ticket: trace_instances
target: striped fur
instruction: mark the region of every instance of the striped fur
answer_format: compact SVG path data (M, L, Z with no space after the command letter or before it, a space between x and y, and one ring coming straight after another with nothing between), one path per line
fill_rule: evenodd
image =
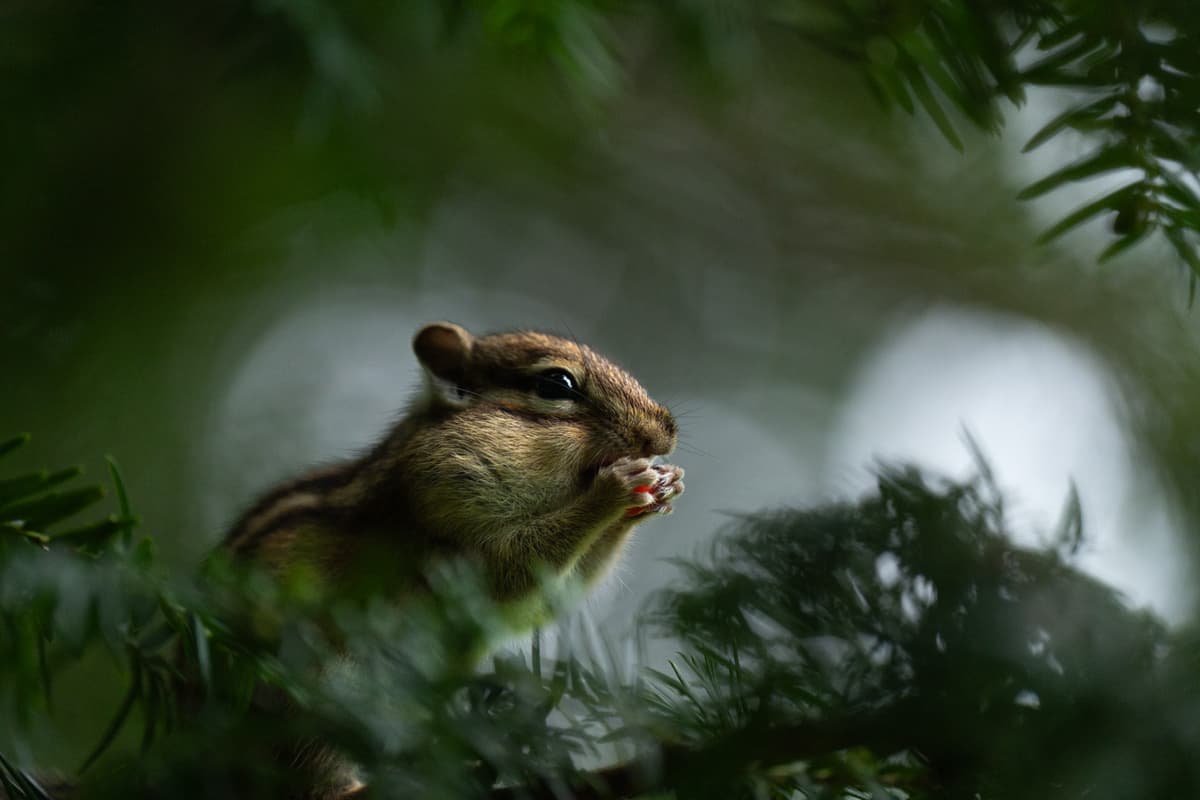
M321 573L336 579L368 546L404 559L408 570L417 572L429 558L456 555L473 558L484 567L497 600L514 603L535 589L541 568L595 582L608 568L641 517L627 518L628 489L596 478L616 459L667 454L675 445L676 425L668 409L653 401L633 377L586 346L546 334L524 331L475 338L457 326L438 324L419 331L414 347L429 376L427 388L393 429L362 457L314 471L269 491L239 519L224 541L227 551L283 571L296 561L307 561ZM529 387L539 373L550 368L567 370L579 386L577 398L544 399Z
M223 548L237 558L254 561L280 573L303 565L349 592L359 573L353 567L368 563L386 580L385 590L398 600L422 589L424 568L435 558L465 557L482 566L494 597L505 605L514 624L528 626L543 622L546 612L536 591L542 570L595 583L611 565L646 509L668 512L670 500L683 489L678 468L650 465L649 456L668 454L675 446L676 425L668 409L654 402L631 376L587 347L545 334L522 331L475 338L458 326L442 323L419 330L413 346L427 373L426 388L392 429L362 457L316 470L270 490L242 515L226 536ZM318 777L312 798L345 800L363 787L353 766L317 743L301 765ZM536 390L538 375L551 368L569 371L578 391L566 399L541 397ZM653 498L633 490L661 481L662 487Z

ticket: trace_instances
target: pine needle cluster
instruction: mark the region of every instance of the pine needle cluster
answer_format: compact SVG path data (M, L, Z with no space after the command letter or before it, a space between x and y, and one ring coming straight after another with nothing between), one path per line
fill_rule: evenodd
M66 473L36 473L6 480L0 514L0 720L22 754L32 727L58 724L57 676L90 652L105 651L127 683L106 730L69 783L52 785L7 752L0 763L0 784L11 798L62 797L67 785L84 797L268 797L303 793L305 774L277 756L299 740L335 748L361 766L376 797L578 798L639 796L825 798L1180 797L1200 789L1196 726L1198 638L1129 608L1111 588L1069 566L1083 533L1077 502L1069 503L1055 538L1035 550L1011 542L1002 499L983 463L977 477L964 483L934 478L914 468L882 468L876 491L858 502L750 515L732 521L707 558L681 563L680 584L657 594L643 613L644 634L673 642L677 653L664 668L621 659L594 632L586 645L502 654L480 669L464 656L504 633L504 622L469 568L447 564L434 572L432 596L398 607L378 597L329 598L303 579L280 583L214 559L194 576L168 575L156 562L149 538L135 539L128 498L118 517L55 534L96 490L49 491Z

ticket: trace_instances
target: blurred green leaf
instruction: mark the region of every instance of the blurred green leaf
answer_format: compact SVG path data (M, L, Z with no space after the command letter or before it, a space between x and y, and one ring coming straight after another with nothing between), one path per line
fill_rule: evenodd
M24 538L40 546L45 545L50 541L50 537L37 531L27 529L20 525L7 522L0 522L0 533L19 536Z
M136 527L137 522L136 518L122 518L115 515L111 515L105 519L69 530L51 537L50 541L57 545L66 545L72 547L80 547L94 551L105 547L115 536L129 531Z
M78 770L81 774L85 772L107 751L121 731L134 709L137 701L142 694L143 688L139 662L135 661L131 663L133 671L130 681L130 685L115 714L95 747L82 762Z
M1200 209L1200 198L1190 186L1170 169L1163 169L1157 174L1164 182L1163 190L1167 197L1179 204L1183 208L1195 211Z
M154 563L156 556L156 546L154 540L148 537L144 537L139 542L133 553L133 562L137 568L143 571L148 571Z
M101 487L93 486L65 492L53 493L28 501L17 503L11 503L0 508L0 514L8 519L21 521L26 527L41 530L72 516L103 498L105 493Z
M1027 153L1036 149L1068 128L1081 129L1096 129L1101 127L1100 119L1112 111L1119 101L1119 94L1106 94L1081 105L1070 108L1056 116L1035 133L1023 147L1022 152Z
M0 480L0 510L6 504L18 499L34 495L79 476L82 472L82 468L72 467L51 473L44 470L8 479Z
M1111 46L1104 42L1098 42L1092 38L1084 36L1075 41L1056 49L1027 67L1022 71L1021 76L1025 82L1033 84L1056 84L1069 79L1068 75L1064 73L1064 69L1099 53L1107 55L1111 52ZM1044 37L1042 41L1046 42L1048 38Z
M10 438L6 440L0 441L0 457L4 456L25 445L30 439L30 434L25 433Z
M1084 541L1084 528L1082 506L1076 485L1073 480L1070 485L1067 498L1060 516L1055 537L1060 549L1067 555L1073 555L1078 552Z
M1143 186L1141 182L1135 182L1121 187L1101 197L1078 208L1050 227L1038 237L1038 241L1043 243L1051 241L1083 223L1102 213L1117 211L1123 202L1134 197L1141 191Z
M13 800L53 800L36 779L28 773L16 767L0 753L0 784Z
M903 70L909 85L912 89L913 93L947 140L957 150L962 151L964 146L948 116L935 97L920 69L916 65Z
M872 65L868 67L867 75L883 100L891 100L899 104L906 113L912 114L915 110L913 98L899 73L892 67L880 67Z
M1186 233L1179 228L1167 226L1164 230L1166 236L1180 257L1189 268L1192 276L1200 275L1200 254L1197 254L1196 246L1188 241Z
M191 618L191 628L194 638L196 661L203 686L207 689L211 689L212 677L211 658L209 650L208 634L203 621L198 614L192 613Z
M107 455L105 459L107 463L112 481L117 493L118 505L121 518L128 521L134 521L135 517L132 513L126 488L117 463L113 456ZM129 546L132 530L136 522L123 530L123 544Z
M1071 182L1092 178L1117 170L1132 168L1134 155L1126 146L1118 144L1101 149L1058 170L1026 187L1018 195L1019 199L1032 199Z

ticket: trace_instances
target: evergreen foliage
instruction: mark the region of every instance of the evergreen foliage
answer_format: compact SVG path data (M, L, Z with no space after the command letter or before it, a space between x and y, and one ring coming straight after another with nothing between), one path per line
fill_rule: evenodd
M74 208L42 217L21 203L69 161L71 180L132 189L124 178L133 167L104 146L125 148L136 131L123 128L108 142L47 142L41 131L70 128L87 102L94 61L113 59L103 83L134 87L110 113L146 124L139 111L148 102L168 120L137 141L151 153L165 153L197 120L193 108L146 76L179 68L198 91L213 80L237 104L269 96L285 129L253 128L231 153L271 153L256 181L277 184L277 202L352 185L383 202L403 186L412 205L421 180L437 184L458 155L444 138L409 126L412 108L446 99L425 95L404 83L413 74L433 81L471 70L495 77L519 75L533 106L548 102L546 75L557 77L584 114L587 126L632 84L631 70L650 53L668 53L661 66L691 65L719 82L742 74L758 58L816 46L855 66L878 98L910 112L927 114L951 144L962 149L961 121L995 133L1032 87L1067 90L1075 99L1027 142L1028 151L1070 133L1090 143L1089 153L1027 186L1020 196L1033 198L1070 184L1108 177L1108 188L1051 226L1041 237L1048 241L1096 217L1108 219L1113 238L1100 258L1108 259L1159 233L1187 267L1191 287L1200 268L1200 183L1196 180L1200 147L1200 22L1187 0L1147 0L1117 3L1090 0L800 0L681 2L503 0L380 4L228 0L200 7L187 3L160 7L149 17L136 5L67 4L78 13L31 3L8 13L1 38L13 79L5 96L15 120L9 152L20 154L5 215L19 257ZM524 136L553 140L565 132L543 116L523 129ZM463 101L493 108L512 86ZM539 117L536 107L502 112L504 120ZM131 196L138 218L156 207ZM227 113L225 103L200 95L193 99ZM402 130L410 139L401 153L390 136ZM257 198L249 191L238 210L250 214ZM289 162L275 164L282 150L293 151ZM127 48L128 64L112 55ZM402 108L397 120L384 114Z
M297 741L331 743L363 766L378 797L627 797L667 793L680 797L1180 797L1199 789L1195 637L1128 608L1111 589L1067 565L1066 557L1082 536L1077 504L1069 503L1057 538L1039 550L1019 547L1009 539L1002 500L984 467L966 484L932 478L913 468L883 468L876 492L856 503L758 514L733 520L708 559L684 563L681 585L661 592L644 615L651 632L677 642L679 652L666 672L623 663L603 643L501 656L477 672L465 656L505 630L469 569L447 564L435 571L433 596L397 607L378 597L332 598L301 578L280 584L214 560L195 579L160 574L148 539L133 543L125 508L119 535L80 537L29 529L26 519L52 520L48 508L78 509L48 493L49 473L10 479L0 543L0 683L3 727L23 736L33 723L53 725L55 676L90 649L104 648L128 679L128 693L82 771L82 797L280 797L305 777L276 756ZM0 764L0 781L11 798L46 798L33 773L7 756Z
M1197 178L1200 137L1200 61L1200 27L1190 3L1182 2L1109 3L1098 0L982 2L932 0L913 2L835 2L782 4L791 10L819 6L828 18L816 25L804 20L797 27L798 32L860 65L876 93L912 112L922 107L951 143L962 149L955 127L942 105L947 101L979 128L997 132L1003 124L1002 100L1021 105L1028 87L1057 87L1071 90L1077 99L1030 138L1024 150L1031 151L1069 130L1096 142L1092 152L1025 187L1019 197L1034 198L1071 183L1111 175L1121 184L1077 209L1047 229L1040 239L1047 242L1098 216L1108 214L1114 239L1099 258L1106 261L1157 231L1162 233L1188 267L1191 292L1200 270L1196 236L1200 231L1200 183Z
M954 483L905 466L880 470L877 491L857 502L735 518L707 558L681 564L681 585L661 592L644 614L646 633L679 648L667 669L626 662L595 637L491 658L481 671L471 657L507 635L503 621L465 565L440 565L430 595L398 608L379 597L329 597L302 575L281 583L213 558L196 574L169 574L138 527L114 463L111 476L119 512L97 520L86 517L105 490L80 484L77 468L0 477L0 794L43 800L64 790L43 780L33 742L66 725L56 686L86 658L107 657L125 681L108 726L69 777L83 797L272 797L303 788L307 777L277 757L298 742L330 744L363 766L375 797L621 797L1178 798L1200 794L1200 638L1192 628L1172 630L1069 563L1084 534L1077 501L1068 502L1059 533L1041 549L1014 545L1000 494L982 462L976 479ZM128 249L185 251L220 223L236 230L267 208L346 188L390 196L443 178L458 155L444 131L416 134L405 152L389 137L419 103L393 97L396 82L515 63L543 66L590 121L623 92L638 49L682 55L706 77L725 78L761 54L814 45L857 67L879 100L928 117L960 149L963 121L993 133L1032 87L1068 89L1076 101L1029 139L1027 151L1063 136L1081 135L1094 149L1025 188L1024 199L1101 177L1118 182L1046 230L1045 242L1100 216L1111 222L1106 260L1157 234L1172 245L1196 286L1200 229L1200 18L1184 0L776 0L761 3L501 0L397 4L226 0L204 6L142 6L26 3L6 12L0 43L13 81L3 88L11 126L0 261L90 268L93 251L118 264ZM202 137L184 190L164 192L151 168L212 115L213 130L269 96L282 112L246 142ZM206 164L236 160L256 192L203 191ZM94 106L99 117L135 120L149 132L130 149L128 125L97 136L75 118ZM192 190L210 203L194 216L144 213ZM187 87L221 87L223 103L193 102ZM112 233L136 219L137 240ZM0 443L0 457L26 442L20 437ZM133 84L128 95L89 93ZM397 107L387 127L372 115ZM177 57L181 75L159 67Z
M1032 87L1070 89L1076 99L1031 137L1024 149L1028 152L1069 131L1095 143L1091 152L1027 186L1018 196L1027 200L1070 184L1110 175L1120 183L1057 221L1039 237L1046 243L1096 217L1107 215L1114 239L1099 257L1103 262L1160 231L1188 269L1189 294L1194 294L1200 259L1200 29L1193 5L1179 0L1125 3L1081 0L794 0L758 3L669 3L663 30L700 49L715 69L732 43L745 47L762 46L782 30L856 65L876 96L913 114L922 109L957 150L964 147L948 105L977 128L997 134L1003 126L1006 103L1019 107ZM489 5L488 17L505 41L540 41L545 52L567 62L569 75L585 74L584 65L599 65L615 73L620 61L597 56L598 43L615 40L611 18L600 14L603 4L499 0ZM591 35L580 37L578 30L590 25Z
M550 61L579 93L599 98L619 91L624 78L620 42L631 27L649 23L657 41L675 43L719 76L735 58L795 37L856 65L877 97L912 114L922 109L954 148L963 149L954 113L986 132L1001 131L1007 107L1023 105L1029 88L1050 87L1069 90L1076 99L1030 138L1024 149L1029 152L1070 131L1095 144L1089 153L1027 186L1018 197L1030 200L1072 183L1108 176L1120 182L1051 225L1039 238L1046 243L1099 216L1108 218L1113 239L1099 257L1104 262L1156 233L1162 233L1188 270L1189 294L1194 294L1200 263L1200 28L1191 3L1175 0L1115 4L1098 0L793 0L753 3L546 3L539 0L496 0L482 4L453 3L444 7L440 28L451 38L482 30L488 41L506 50ZM370 50L362 50L363 63L371 62ZM328 25L318 35L330 36Z

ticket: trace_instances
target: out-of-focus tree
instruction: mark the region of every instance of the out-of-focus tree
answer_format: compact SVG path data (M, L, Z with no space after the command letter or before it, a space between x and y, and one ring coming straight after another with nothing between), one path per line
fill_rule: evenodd
M398 609L318 597L313 588L230 574L213 564L200 581L164 574L147 539L135 544L128 501L111 518L67 528L99 490L60 488L77 477L65 469L0 480L0 740L0 783L12 797L40 797L29 743L63 723L53 687L79 659L107 651L128 688L81 776L93 796L226 797L238 789L266 796L288 781L264 756L297 736L319 736L346 751L368 771L379 796L687 796L1176 797L1197 794L1197 650L1194 630L1169 630L1066 562L1083 524L1070 505L1057 546L1038 552L1013 545L1000 498L985 473L973 483L942 482L908 469L883 471L878 492L858 503L753 516L734 522L710 562L687 567L688 583L661 595L648 617L682 647L673 672L640 673L574 653L498 660L487 677L466 673L453 657L499 624L467 575L447 572L430 603ZM486 136L500 157L472 169L517 174L588 169L571 156L638 82L660 68L719 96L766 58L815 47L852 66L881 101L929 117L953 146L968 124L994 132L1030 87L1066 87L1079 99L1029 140L1029 150L1071 132L1094 142L1092 153L1033 182L1026 198L1103 175L1119 184L1052 225L1045 240L1106 214L1112 234L1104 259L1160 234L1197 276L1200 25L1187 2L860 0L730 3L509 0L435 3L232 2L105 5L64 1L13 3L0 12L5 188L0 194L0 262L58 284L77 282L110 299L209 271L239 232L289 205L343 190L370 198L381 216L424 214ZM1196 474L1194 398L1145 380L1155 411L1143 421L1185 504ZM24 322L32 280L0 298L9 392L25 391L21 368L37 365L41 341ZM1176 386L1200 386L1194 366L1124 341L1113 347L1130 376L1183 374ZM254 686L264 684L290 695L297 711L280 722L247 712ZM87 291L35 307L67 320ZM344 648L355 655L354 675L316 668ZM200 691L199 707L180 707L180 682ZM598 769L582 766L610 756L614 743L628 758Z
M955 117L994 133L1030 87L1064 87L1078 99L1030 138L1029 151L1070 130L1096 142L1093 151L1029 185L1020 195L1033 198L1070 183L1110 175L1120 184L1060 219L1041 236L1048 241L1097 216L1108 215L1113 240L1100 258L1111 258L1155 233L1165 236L1188 269L1191 290L1199 267L1200 189L1197 179L1200 27L1187 1L1161 0L1114 5L1096 0L800 0L748 3L501 0L390 4L227 0L208 4L173 4L148 12L135 4L19 3L6 10L3 39L9 189L0 216L11 255L29 258L54 242L65 262L95 250L130 215L141 221L144 248L160 237L202 243L212 227L330 189L352 187L387 206L421 204L451 172L477 119L540 137L547 148L568 148L635 79L640 65L667 52L717 84L767 53L813 45L855 66L881 100L928 114L952 145L962 147ZM539 103L510 104L510 94L544 94L541 102L575 104L577 117L530 116ZM494 81L473 92L462 76L484 74ZM175 215L184 196L188 215ZM71 237L56 236L69 221Z

